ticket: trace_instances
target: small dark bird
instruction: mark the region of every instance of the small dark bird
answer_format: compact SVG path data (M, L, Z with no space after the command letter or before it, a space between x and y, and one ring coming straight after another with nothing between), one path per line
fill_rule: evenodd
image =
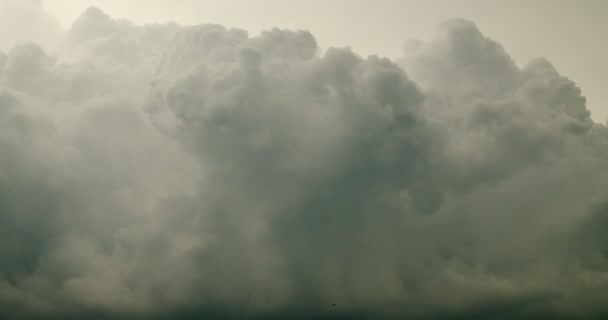
M330 305L333 307L336 306L335 302L334 304Z

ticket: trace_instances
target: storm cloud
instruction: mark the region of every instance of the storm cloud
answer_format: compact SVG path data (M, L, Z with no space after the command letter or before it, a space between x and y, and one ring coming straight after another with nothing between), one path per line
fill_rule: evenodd
M474 23L457 19L443 22L428 41L406 41L403 58L392 60L377 56L362 57L348 48L321 49L308 31L272 29L256 35L218 25L183 26L173 23L138 25L124 19L114 19L97 8L89 8L66 30L39 27L57 37L35 39L22 34L2 42L10 45L0 57L0 318L210 318L437 319L590 318L608 315L608 242L603 232L608 226L608 127L592 120L580 88L541 57L519 67L499 43L484 36ZM35 15L45 15L38 1L8 2L3 5ZM52 17L35 20L55 26Z

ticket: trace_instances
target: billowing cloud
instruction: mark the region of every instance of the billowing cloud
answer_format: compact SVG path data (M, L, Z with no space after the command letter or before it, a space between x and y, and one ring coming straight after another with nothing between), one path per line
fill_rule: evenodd
M471 21L451 20L441 24L430 41L409 41L405 56L399 62L376 56L362 57L346 48L319 49L310 32L272 29L255 36L219 25L180 26L174 23L139 26L91 7L62 36L63 49L58 54L34 43L18 44L0 55L0 316L8 318L201 318L484 318L586 318L608 314L607 244L601 231L607 227L608 128L592 121L580 89L543 58L518 67L498 43L484 36Z

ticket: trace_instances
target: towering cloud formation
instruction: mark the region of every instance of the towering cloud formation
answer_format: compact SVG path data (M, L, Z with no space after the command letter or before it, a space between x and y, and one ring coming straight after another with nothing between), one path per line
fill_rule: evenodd
M409 43L406 55L397 62L375 56L363 58L348 49L332 48L322 52L309 32L272 29L252 38L246 32L217 25L183 26L168 24L137 26L93 8L87 10L64 36L65 54L57 56L34 44L18 44L0 57L0 316L11 318L118 317L201 318L480 318L593 317L608 314L607 243L603 234L608 218L608 128L592 121L580 89L541 58L520 69L499 44L483 35L472 22L457 20L444 22L430 41Z

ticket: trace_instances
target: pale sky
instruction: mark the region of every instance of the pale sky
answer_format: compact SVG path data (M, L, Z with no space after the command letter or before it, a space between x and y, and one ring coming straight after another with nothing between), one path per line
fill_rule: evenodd
M535 57L545 57L553 63L561 73L575 81L582 89L595 120L603 122L608 118L608 91L604 89L608 80L608 44L605 33L608 28L608 1L598 0L539 0L535 1L461 0L457 1L435 0L197 0L47 0L45 5L48 10L58 17L64 26L69 26L78 15L89 6L96 6L115 17L124 17L135 22L160 22L170 20L186 24L217 23L232 27L245 29L253 33L273 27L308 30L313 33L322 47L337 46L349 46L359 53L396 57L400 56L402 43L407 39L428 37L440 21L451 18L461 17L475 22L483 33L501 43L520 65Z

